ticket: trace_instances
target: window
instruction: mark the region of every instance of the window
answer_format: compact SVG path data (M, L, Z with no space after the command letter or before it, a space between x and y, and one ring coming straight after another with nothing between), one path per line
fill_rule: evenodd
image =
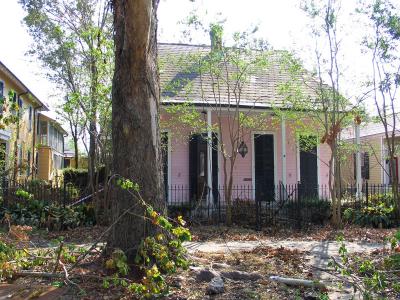
M33 130L32 129L32 106L29 106L28 119L29 117L28 126L29 131Z
M361 165L361 170L362 178L366 180L368 180L370 179L369 160L369 154L370 153L366 152L362 154Z
M48 144L48 133L47 122L45 121L41 121L40 124L40 143L43 145L47 146Z
M0 81L0 113L4 112L3 111L3 105L5 101L4 96L4 82L2 81Z
M22 108L23 104L23 101L21 97L18 97L18 104L19 108Z
M65 158L64 161L64 168L69 168L70 166L71 159L69 158Z
M367 152L362 152L361 155L361 175L362 179L367 180L371 179L370 178L370 174L369 157L369 153ZM357 163L356 161L357 157L355 152L353 156L354 164L354 178L356 181L357 171Z
M53 154L53 168L58 170L61 169L62 169L63 164L63 160L61 156L56 154Z
M0 98L3 98L4 96L4 82L2 81L0 81Z

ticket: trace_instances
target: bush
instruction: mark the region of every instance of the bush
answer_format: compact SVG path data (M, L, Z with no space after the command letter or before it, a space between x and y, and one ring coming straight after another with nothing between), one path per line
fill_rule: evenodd
M391 195L374 194L376 195L371 195L368 199L368 206L360 208L361 209L348 208L344 211L343 216L344 220L350 223L362 226L380 228L388 228L394 225L394 210L393 199Z
M71 184L81 190L83 190L88 187L88 170L86 169L81 169L67 168L63 170L64 182L67 184ZM103 182L105 180L106 176L105 171L105 167L100 167L97 172L95 176L99 175L98 176L99 183Z
M71 184L76 187L80 189L84 189L87 187L88 183L88 170L86 169L80 169L68 168L63 170L63 172L64 182L67 184Z
M91 225L95 224L94 210L93 206L84 204L72 207L64 207L58 204L48 204L44 201L34 199L32 194L20 189L15 194L21 199L9 207L0 209L0 219L6 218L10 224L17 225L25 225L34 226L40 228L46 228L50 230L58 230L72 228L84 225Z
M323 224L329 219L331 206L329 201L320 199L317 196L312 198L304 198L300 200L294 201L290 200L286 203L284 207L288 212L289 216L293 219L314 224Z
M256 215L256 202L251 200L243 199L238 199L240 198L234 200L232 204L232 221L237 225L255 225L257 224Z
M40 179L31 179L27 184L28 189L33 189L45 187L50 186L50 185L47 181Z

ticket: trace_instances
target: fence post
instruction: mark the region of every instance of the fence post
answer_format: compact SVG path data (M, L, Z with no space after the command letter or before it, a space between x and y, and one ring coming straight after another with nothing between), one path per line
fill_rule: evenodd
M63 184L63 208L65 208L66 204L66 198L67 194L66 189L66 181L64 181Z

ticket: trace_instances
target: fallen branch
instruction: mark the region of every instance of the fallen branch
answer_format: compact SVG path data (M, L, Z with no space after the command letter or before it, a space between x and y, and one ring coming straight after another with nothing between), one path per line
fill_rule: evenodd
M66 281L71 285L75 286L83 295L85 292L78 284L74 282L69 278L69 274L64 263L60 260L59 259L59 263L62 267L64 272L65 280Z
M30 271L18 271L20 272L16 272L15 275L17 277L34 277L51 278L64 278L65 276L65 274L61 273L40 272Z
M53 278L60 278L58 279L66 278L65 269L63 273L39 272L31 271L20 271L13 274L17 277L22 277ZM98 275L84 274L71 274L67 276L69 280L73 278L82 278L95 279L99 281L103 281L103 280L108 277ZM112 277L112 279L120 280L124 280L129 283L134 281L126 278L120 278Z
M63 248L63 241L61 241L60 244L59 249L57 255L56 262L55 260L55 265L53 271L54 274L57 270L60 260L61 253Z
M276 282L292 286L300 286L316 288L323 290L325 290L328 288L323 283L316 281L300 279L284 277L276 276L270 276L269 279Z

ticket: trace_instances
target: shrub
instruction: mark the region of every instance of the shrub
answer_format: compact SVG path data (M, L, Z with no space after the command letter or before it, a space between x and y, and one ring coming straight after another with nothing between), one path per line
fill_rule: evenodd
M64 181L66 184L70 183L81 190L83 190L88 187L88 170L86 169L81 169L67 168L63 170ZM98 179L100 183L104 181L106 177L105 171L105 167L100 167L97 171L95 175L96 177L98 174Z
M68 228L72 228L83 225L91 225L95 224L94 210L93 206L84 204L72 207L67 207L57 204L48 204L44 201L37 200L33 199L33 195L21 189L16 192L17 196L25 201L18 201L7 208L1 208L0 213L0 219L7 218L11 224L20 225L27 225L42 228L46 228L50 230L59 230Z
M233 200L232 207L232 218L233 222L237 225L254 225L257 223L256 216L256 202L251 200L245 199L240 199L238 198Z
M377 228L388 228L394 225L394 210L393 199L391 195L385 195L378 194L369 196L368 206L358 209L348 208L344 211L343 216L344 220L350 223L356 224L362 226L369 226Z
M329 219L330 215L330 202L326 200L320 199L317 197L313 197L311 198L304 198L300 200L288 200L284 207L288 212L293 219L305 222L309 222L315 224L322 224Z
M45 187L50 185L47 181L40 179L33 179L29 181L27 185L28 189L32 189Z
M80 189L84 189L87 187L88 183L88 170L86 169L80 169L68 168L63 170L63 172L64 182L67 184L71 184L76 187Z

